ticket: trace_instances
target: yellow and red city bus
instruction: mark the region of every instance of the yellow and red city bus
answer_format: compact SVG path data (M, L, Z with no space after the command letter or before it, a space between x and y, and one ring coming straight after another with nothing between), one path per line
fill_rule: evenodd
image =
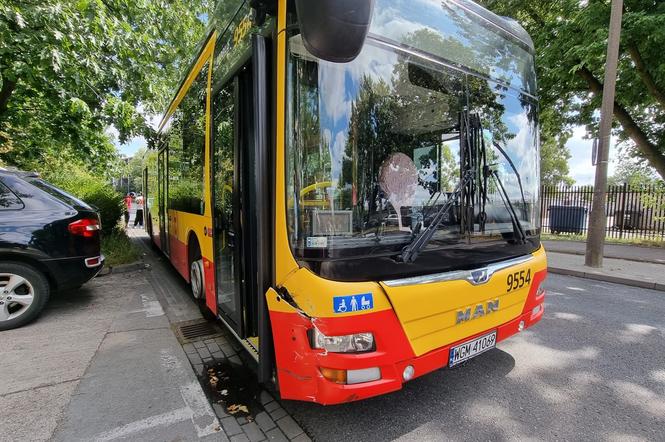
M147 228L152 240L189 284L202 309L222 321L257 361L259 381L276 383L282 398L330 404L357 400L401 389L405 382L440 368L457 366L539 321L543 314L546 257L540 241L539 196L539 144L533 43L524 30L513 20L498 16L468 0L386 0L252 1L221 1L210 20L210 30L160 124L159 148L146 168Z

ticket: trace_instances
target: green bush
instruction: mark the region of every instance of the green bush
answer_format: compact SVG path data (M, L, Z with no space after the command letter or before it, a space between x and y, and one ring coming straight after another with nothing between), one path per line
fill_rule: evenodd
M67 159L57 158L50 158L37 168L44 179L81 199L99 210L102 226L102 233L107 236L115 230L123 211L122 195L115 190L105 178L93 174L82 165Z
M135 262L140 259L140 251L127 235L124 231L117 230L107 235L102 236L101 246L102 252L106 258L106 266L113 266Z
M99 185L90 189L81 196L84 201L98 209L100 215L102 227L102 233L106 235L111 233L116 228L123 211L122 206L122 196L109 185Z

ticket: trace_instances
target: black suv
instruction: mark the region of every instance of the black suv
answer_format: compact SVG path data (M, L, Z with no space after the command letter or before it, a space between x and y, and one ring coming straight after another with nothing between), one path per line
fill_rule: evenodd
M104 259L100 251L100 221L98 213L86 203L39 178L35 173L0 170L0 330L10 329L23 325L37 317L44 307L51 292L78 287L96 275L102 269Z

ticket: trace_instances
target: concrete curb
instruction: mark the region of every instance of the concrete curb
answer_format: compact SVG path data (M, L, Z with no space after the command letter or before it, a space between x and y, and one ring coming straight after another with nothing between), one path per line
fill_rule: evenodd
M603 258L612 259L618 259L626 261L638 262L642 263L663 264L663 262L647 258L641 258L620 256L612 254L605 254ZM585 252L574 251L570 250L563 250L550 247L546 247L546 252L550 252L554 253L581 256L585 256Z
M656 290L665 292L665 284L656 283L647 281L601 274L571 269L551 267L547 267L549 272L555 274L559 274L568 276L572 276L600 281L613 283L648 289Z
M101 277L113 274L127 273L142 270L150 269L150 264L145 263L142 261L132 263L113 266L105 266L97 275L97 277Z

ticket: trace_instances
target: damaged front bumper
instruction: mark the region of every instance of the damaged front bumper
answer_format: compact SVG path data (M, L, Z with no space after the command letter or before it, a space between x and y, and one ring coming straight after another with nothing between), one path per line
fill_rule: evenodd
M336 404L359 400L399 390L406 381L421 376L448 365L450 347L492 331L497 330L497 343L538 322L542 317L544 296L543 292L530 294L521 315L503 324L441 347L419 356L415 354L394 311L390 309L350 317L310 318L273 291L273 299L268 300L275 347L275 354L280 394L283 399L308 401L324 404ZM333 353L311 347L310 332L315 327L327 336L372 332L375 340L375 350L363 353ZM377 368L381 378L367 382L351 383L342 381L355 373L376 373ZM342 371L346 371L344 377L334 377Z

